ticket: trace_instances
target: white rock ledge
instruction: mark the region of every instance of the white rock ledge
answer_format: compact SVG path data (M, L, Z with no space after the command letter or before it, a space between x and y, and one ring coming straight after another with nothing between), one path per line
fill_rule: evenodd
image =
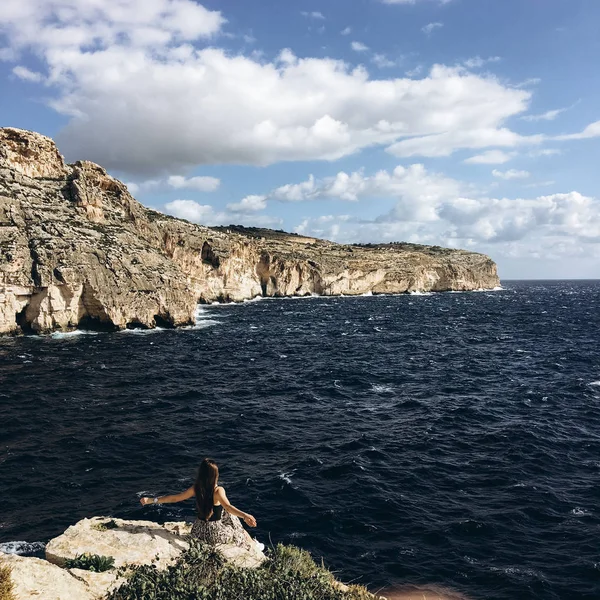
M46 560L14 555L2 555L0 561L12 568L15 600L100 600L112 589L123 583L118 579L116 568L127 565L156 564L158 568L165 568L174 562L189 545L185 536L189 533L191 525L184 522L173 522L162 525L154 522L126 520L108 517L95 517L88 519L83 519L49 542L46 547ZM64 568L66 560L85 553L114 557L115 569L102 573L94 573L86 570ZM264 554L254 545L251 550L231 545L222 545L218 548L228 560L241 567L255 568L265 560ZM118 527L105 529L101 526L113 521Z

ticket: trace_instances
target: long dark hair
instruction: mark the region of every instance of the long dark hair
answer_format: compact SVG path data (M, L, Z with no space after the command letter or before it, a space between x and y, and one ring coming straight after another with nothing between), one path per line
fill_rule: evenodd
M215 488L218 480L219 472L218 467L212 459L205 458L200 465L194 486L197 510L199 518L206 521L210 519L213 513L214 497Z

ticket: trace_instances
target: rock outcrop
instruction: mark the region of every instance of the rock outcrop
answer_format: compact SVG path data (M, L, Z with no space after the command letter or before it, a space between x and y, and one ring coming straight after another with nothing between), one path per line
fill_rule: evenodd
M11 567L15 600L27 600L34 598L41 600L96 600L105 597L109 591L123 583L123 577L118 574L118 567L155 564L159 570L172 564L189 545L186 538L191 528L190 524L184 522L166 523L162 525L148 521L135 521L104 517L95 517L90 519L83 519L49 542L46 547L46 561L38 558L0 554L0 562ZM265 559L264 554L254 544L251 550L232 545L219 545L218 549L228 561L240 567L257 568ZM114 569L101 573L65 567L66 561L87 553L114 558Z
M210 228L191 224L144 207L131 196L125 185L107 174L103 168L85 160L66 166L53 141L39 134L11 128L0 129L0 333L43 332L81 328L119 329L133 327L175 326L192 323L197 302L240 301L257 296L328 295L347 295L481 289L499 286L495 263L483 254L407 244L373 245L345 245L281 232L241 228Z

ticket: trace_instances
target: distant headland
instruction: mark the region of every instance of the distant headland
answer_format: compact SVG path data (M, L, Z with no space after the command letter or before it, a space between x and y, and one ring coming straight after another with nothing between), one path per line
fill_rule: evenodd
M284 232L235 226L210 228L180 220L145 207L133 198L124 184L110 176L102 167L84 160L67 166L53 141L37 133L11 128L0 128L0 334L37 333L84 328L115 330L127 328L175 327L192 323L198 302L241 301L259 296L272 297L319 295L327 296L488 289L499 286L496 264L488 257L479 253L406 243L346 245Z

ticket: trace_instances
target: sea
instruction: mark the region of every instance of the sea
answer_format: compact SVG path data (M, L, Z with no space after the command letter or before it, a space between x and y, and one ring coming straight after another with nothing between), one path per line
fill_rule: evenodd
M230 501L259 521L253 535L267 545L286 542L308 550L345 581L361 583L376 591L395 584L435 584L457 591L474 600L598 600L600 596L600 281L505 281L499 290L479 292L257 300L243 303L200 306L193 328L103 333L92 332L0 338L0 551L40 555L47 541L81 518L97 515L161 521L194 520L194 502L142 507L138 498L180 492L192 484L198 464L207 455L217 461Z

